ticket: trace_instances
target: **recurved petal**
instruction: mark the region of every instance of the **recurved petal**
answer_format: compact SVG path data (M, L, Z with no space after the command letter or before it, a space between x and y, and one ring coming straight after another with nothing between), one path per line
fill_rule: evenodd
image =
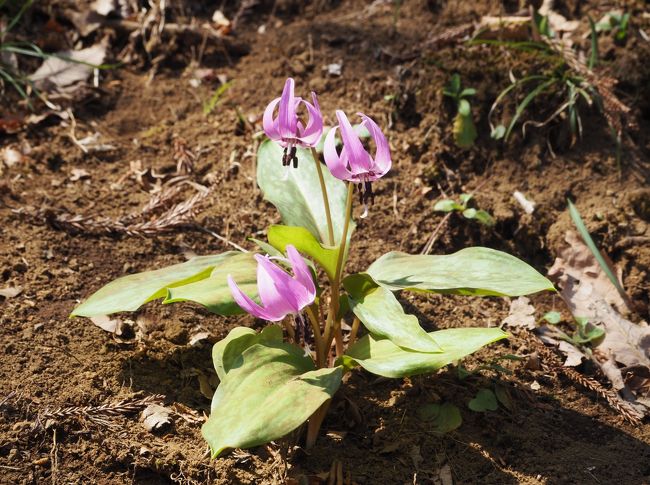
M264 112L263 117L263 129L266 135L272 140L277 141L281 138L278 127L278 118L274 119L273 115L276 107L282 98L277 98L270 102Z
M389 143L378 125L369 117L362 113L357 113L363 120L362 124L368 129L376 147L376 150L374 158L374 169L373 171L378 178L387 173L390 169L392 164Z
M239 305L241 309L254 316L261 319L270 320L268 312L260 306L244 293L241 290L237 285L231 275L228 275L227 280L231 293L235 302Z
M257 274L258 291L263 305L267 312L272 314L281 318L287 314L297 312L296 308L297 304L292 297L291 289L292 277L287 273L278 267L267 258L257 254L255 257L258 263Z
M324 143L324 159L328 168L333 176L341 180L349 180L352 175L346 165L346 160L343 156L338 154L336 147L336 131L339 127L337 126L331 129L327 134Z
M299 284L302 288L300 292L300 298L299 305L301 309L313 302L316 294L316 289L311 272L308 267L303 258L293 245L287 245L286 248L287 256L292 266L295 282Z
M364 148L358 136L352 127L347 117L343 111L337 109L336 114L339 124L344 149L348 156L350 166L350 170L354 173L359 173L362 171L369 171L371 168L370 164L371 160L369 155Z
M293 138L296 134L296 128L297 118L295 110L295 103L294 88L295 84L293 78L287 78L281 97L279 108L279 115L278 119L279 123L279 133L284 138Z
M313 105L306 101L303 102L307 109L309 118L307 126L303 130L299 122L298 138L304 146L314 146L318 144L323 130L323 126L322 115L318 106L316 98L314 93L312 93L313 98L317 103Z

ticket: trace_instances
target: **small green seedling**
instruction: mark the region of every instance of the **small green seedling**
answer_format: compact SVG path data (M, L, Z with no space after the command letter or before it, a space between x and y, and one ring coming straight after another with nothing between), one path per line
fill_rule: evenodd
M495 222L491 215L487 212L483 210L479 210L475 208L468 207L468 204L473 196L470 194L460 194L458 202L452 199L444 199L437 202L434 206L434 211L443 212L459 212L467 219L472 219L476 220L480 223L489 227L493 226Z
M442 434L450 432L461 426L462 422L462 417L458 407L450 403L432 403L420 407L416 412L419 419L427 424L427 430Z
M472 146L477 136L477 132L474 123L472 119L471 106L467 98L476 94L475 88L462 88L459 74L454 74L451 79L449 84L444 88L443 95L452 98L456 104L457 108L457 113L454 119L453 132L455 143L462 148L468 148Z
M473 411L477 412L496 411L498 408L498 402L497 397L494 392L490 389L485 388L479 390L476 396L468 403L468 407Z
M557 338L565 341L579 347L596 343L605 335L605 331L601 328L596 326L589 322L589 319L585 317L575 317L575 329L571 335L568 334L556 327L554 330ZM550 323L554 324L559 322L559 319L554 323L545 318L548 314L544 318ZM553 314L557 312L549 312Z
M560 312L555 311L551 311L546 313L543 317L544 320L548 323L553 325L558 324L561 320L561 316Z
M623 42L627 39L630 14L615 10L607 13L595 24L595 31L599 33L602 32L607 32L612 33L616 41Z
M220 85L214 92L210 99L204 103L203 107L203 111L205 115L209 115L216 107L222 99L223 93L224 95L232 85L232 81L228 81Z

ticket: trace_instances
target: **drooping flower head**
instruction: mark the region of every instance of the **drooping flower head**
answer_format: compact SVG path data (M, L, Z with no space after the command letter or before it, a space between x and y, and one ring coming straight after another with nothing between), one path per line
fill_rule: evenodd
M388 142L378 125L370 118L362 113L357 113L362 119L361 125L368 130L376 148L374 157L365 149L359 137L351 125L347 117L343 111L337 109L336 114L339 124L328 132L324 144L324 159L331 173L338 179L359 184L361 204L367 205L367 201L374 202L374 196L371 183L386 174L390 169L392 164ZM342 147L340 153L337 151L335 135L338 128L342 141Z
M257 254L253 257L257 260L257 278L258 292L262 305L259 305L248 296L242 292L232 277L228 275L228 284L235 302L246 312L258 318L270 321L279 321L289 314L298 315L303 308L311 304L315 300L316 288L310 270L302 257L293 245L286 245L287 261L292 266L293 276L271 261L270 257Z
M292 162L297 167L296 147L313 147L317 145L322 135L323 125L322 117L316 94L312 92L313 104L294 96L294 88L295 84L293 78L287 78L281 97L275 99L268 104L263 116L263 130L271 140L278 142L284 148L283 159L283 165L287 166ZM300 119L298 113L301 102L305 106L308 116L308 121L306 125ZM274 117L277 106L279 115Z

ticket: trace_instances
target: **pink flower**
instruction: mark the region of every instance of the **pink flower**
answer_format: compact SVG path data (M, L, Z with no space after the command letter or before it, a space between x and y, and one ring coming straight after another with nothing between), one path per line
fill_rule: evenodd
M228 283L233 297L237 304L245 311L258 318L270 321L279 321L289 314L297 315L305 307L311 304L315 300L316 288L310 270L305 262L293 245L286 245L286 252L294 274L294 277L272 262L269 257L257 254L254 256L258 263L257 272L258 291L262 306L253 301L250 297L243 293L229 274Z
M283 159L283 165L288 166L293 161L294 167L297 167L296 147L313 147L317 145L322 134L323 126L322 117L316 94L312 92L313 104L294 96L294 82L293 78L287 78L281 97L272 100L265 110L263 117L263 130L271 140L278 142L284 148ZM308 121L306 127L297 115L301 102L306 107L308 115ZM279 104L278 116L274 118L274 113Z
M336 114L339 124L328 132L324 144L324 159L331 173L338 179L358 183L361 194L361 202L365 204L369 201L374 202L374 196L371 183L385 175L391 168L391 160L389 144L377 124L371 118L361 113L357 113L362 119L361 126L367 128L376 147L374 157L366 150L360 140L343 111L337 109ZM337 129L341 130L342 146L340 154L337 152L335 135Z

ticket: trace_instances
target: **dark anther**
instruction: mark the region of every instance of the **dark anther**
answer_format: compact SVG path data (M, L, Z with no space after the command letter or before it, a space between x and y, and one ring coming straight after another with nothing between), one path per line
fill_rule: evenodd
M374 195L371 182L367 181L365 184L364 198L364 202L368 202L369 199L371 205L374 205Z
M282 160L282 164L283 166L287 166L289 163L289 161L287 155L287 148L284 148L283 153Z
M298 159L296 155L297 150L295 146L291 148L287 161L287 166L292 159L293 163L294 168L298 168Z
M364 199L363 184L358 182L357 187L359 194L359 204L363 204L364 203Z

